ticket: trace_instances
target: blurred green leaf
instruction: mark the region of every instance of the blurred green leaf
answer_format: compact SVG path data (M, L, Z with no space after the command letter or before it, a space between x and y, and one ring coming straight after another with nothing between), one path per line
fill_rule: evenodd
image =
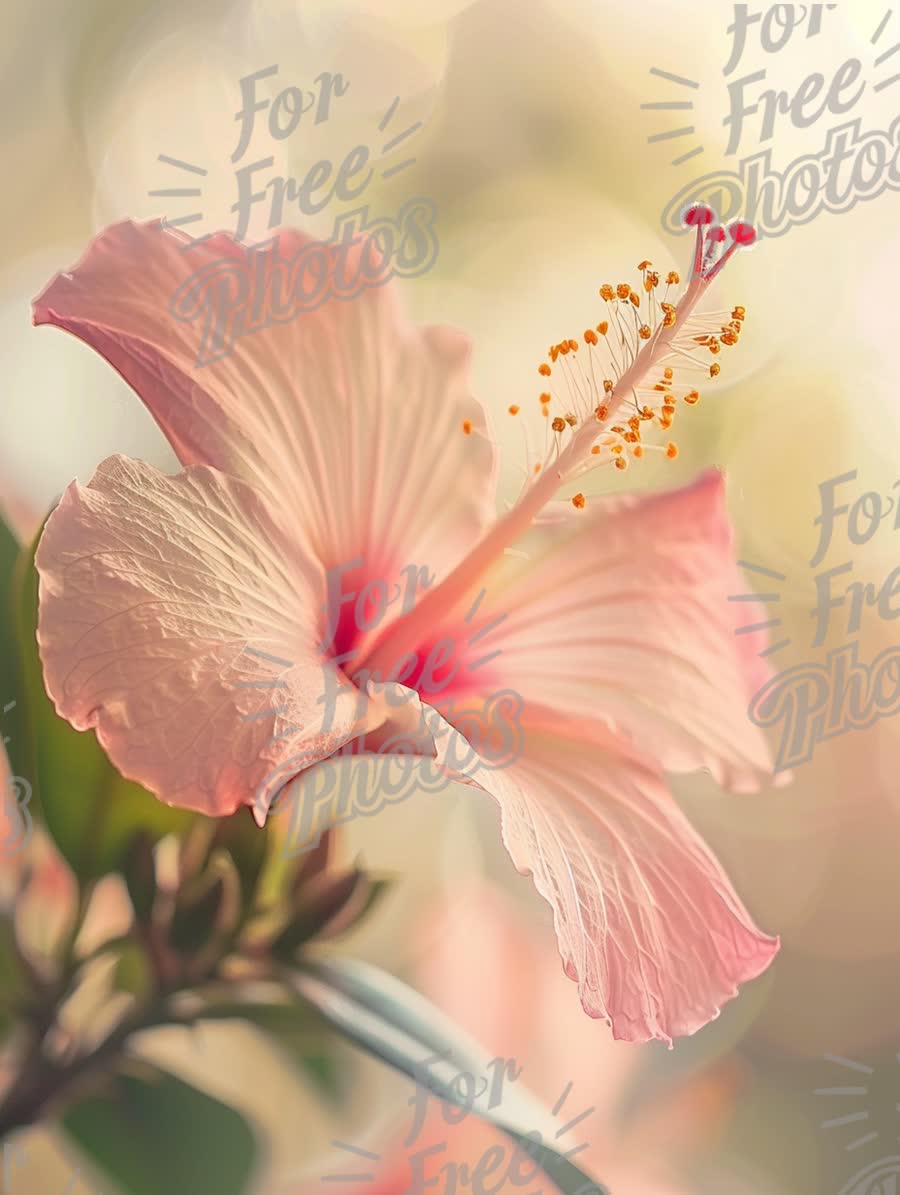
M212 847L224 849L232 859L240 879L242 908L245 916L253 906L267 854L268 838L255 823L249 809L241 809L239 812L218 822Z
M208 875L196 884L179 892L169 931L169 942L175 950L184 955L192 955L209 942L218 926L219 916L225 897L225 881L222 875Z
M507 1083L498 1106L491 1107L493 1091L491 1060L487 1053L417 992L390 975L374 967L347 960L305 965L294 977L295 989L349 1040L434 1093L439 1099L470 1111L493 1124L534 1159L564 1195L609 1195L605 1188L549 1144L562 1128L520 1081ZM474 1100L464 1098L456 1081L461 1072L474 1077L470 1088L480 1094Z
M4 1036L14 1020L13 1011L16 1005L30 990L29 978L24 969L16 942L13 923L4 917L0 922L0 1036Z
M246 1195L257 1159L257 1143L250 1127L237 1111L169 1074L161 1073L149 1080L128 1075L117 1076L108 1094L88 1097L71 1109L63 1118L64 1129L81 1150L126 1195L196 1195L200 1192L213 1192L217 1195Z
M123 872L130 899L138 922L145 925L150 922L157 891L155 864L152 839L142 829L133 839L125 855Z
M144 951L136 942L129 941L123 947L116 963L114 974L114 984L117 989L128 993L140 999L145 998L153 989L154 979L151 964Z
M20 549L17 540L5 522L0 517L0 711L11 702L16 704L5 714L0 714L0 740L10 739L6 746L13 774L23 775L22 766L27 750L23 720L24 710L17 659L13 576Z
M128 845L137 830L144 829L153 841L185 828L196 815L166 806L140 786L123 778L109 761L92 731L78 732L57 715L45 691L36 639L38 582L32 548L21 551L15 569L13 588L17 605L17 640L27 729L20 738L27 741L27 758L22 758L23 742L16 743L16 772L31 781L39 810L48 830L64 857L82 881L93 880L119 868Z

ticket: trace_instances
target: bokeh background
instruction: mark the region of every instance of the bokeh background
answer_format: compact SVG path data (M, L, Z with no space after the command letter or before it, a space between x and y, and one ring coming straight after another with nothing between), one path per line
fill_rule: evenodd
M900 40L900 13L872 46L886 3L854 0L824 11L818 36L800 25L779 54L765 53L753 25L740 67L725 79L733 6L721 3L506 0L245 0L3 0L5 35L0 52L0 218L0 488L27 520L114 450L175 467L159 432L124 383L83 345L55 330L30 328L29 301L54 272L76 261L91 236L115 218L202 214L191 234L233 225L239 79L277 63L267 94L338 71L351 85L326 124L303 120L289 139L274 141L261 124L244 161L273 155L273 172L300 178L319 157L338 162L355 143L378 144L377 122L399 95L392 131L423 122L399 153L416 163L367 191L371 214L393 215L413 195L438 207L439 260L427 275L401 284L417 319L454 322L474 338L474 385L496 426L504 497L514 496L522 452L521 429L504 414L510 403L536 406L535 366L549 343L597 322L600 282L633 279L638 260L685 271L688 243L662 230L661 212L692 179L769 148L776 168L822 147L835 114L799 130L782 114L763 142L759 113L748 118L739 153L725 156L728 81L765 68L766 85L793 93L812 71L829 81L845 58L860 57L869 86L854 112L865 128L887 129L898 110L899 88L872 86L900 70L900 55L876 67L875 59ZM900 793L900 726L895 715L820 744L788 786L745 797L726 796L705 775L680 780L677 796L723 860L760 924L784 942L776 965L701 1033L673 1049L619 1045L580 1013L575 988L560 977L547 911L505 858L488 798L460 789L410 799L342 830L341 852L399 876L388 900L345 949L404 975L523 1069L522 1079L552 1102L568 1081L595 1113L579 1127L597 1173L618 1191L835 1195L868 1164L900 1153ZM724 468L742 557L785 575L754 583L780 595L778 636L793 642L773 658L777 668L826 656L810 646L819 483L856 468L848 494L889 491L900 476L897 346L900 200L890 189L842 214L827 212L743 254L721 283L722 306L747 305L747 332L698 408L679 427L680 458L593 480L594 490L682 483L709 462ZM340 1112L327 1111L251 1028L155 1035L144 1048L252 1114L271 1147L259 1191L311 1190L342 1161L328 1144L336 1135L386 1152L408 1121L410 1086L350 1056ZM900 560L900 536L888 519L866 546L852 545L840 526L822 568L852 560L854 579L880 585ZM51 1133L35 1133L28 1190L60 1189L71 1169ZM159 154L204 166L201 199L163 199L147 193L187 182ZM896 624L865 613L860 657L869 660L897 640ZM327 237L340 204L303 223ZM691 90L650 73L653 67L697 81ZM641 105L690 98L690 113ZM821 1089L854 1086L865 1094L826 1097ZM695 135L650 141L690 122ZM705 152L678 166L671 162L700 143ZM831 644L848 638L836 610Z

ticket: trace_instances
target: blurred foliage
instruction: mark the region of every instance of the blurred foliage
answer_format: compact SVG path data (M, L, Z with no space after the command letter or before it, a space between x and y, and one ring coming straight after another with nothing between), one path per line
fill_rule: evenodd
M342 871L333 864L330 834L306 857L289 860L279 856L279 839L258 830L248 810L218 821L167 806L116 772L92 732L79 733L57 715L44 689L36 636L38 589L32 547L20 550L10 530L0 521L0 584L4 598L0 623L0 691L4 705L16 702L3 723L12 773L32 784L35 831L4 864L0 928L0 1035L4 1081L0 1094L0 1137L43 1119L57 1119L93 1165L127 1195L214 1189L222 1195L241 1195L256 1167L257 1138L235 1110L156 1067L135 1071L128 1047L133 1035L152 1027L237 1019L251 1025L277 1044L321 1097L333 1100L341 1091L333 1034L324 1019L284 979L306 948L352 928L370 910L386 885L355 867ZM112 1009L112 1022L101 1035L60 1015L68 1000L98 981L105 962L104 1025ZM99 882L109 875L121 875L127 895L126 932L103 912ZM35 941L27 907L37 901L41 925L52 902L56 932ZM100 942L85 950L80 931L99 910ZM7 817L17 816L6 792Z

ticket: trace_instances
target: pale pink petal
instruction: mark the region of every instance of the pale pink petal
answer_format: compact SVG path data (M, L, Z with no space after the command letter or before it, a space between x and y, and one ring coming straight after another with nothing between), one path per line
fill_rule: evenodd
M560 953L567 976L577 982L582 1005L589 1015L607 1020L616 1038L639 1042L691 1034L716 1017L723 1004L737 994L739 984L760 975L775 956L779 941L759 931L722 869L678 807L657 767L603 722L588 717L556 718L546 709L531 723L526 705L521 728L520 752L502 766L479 751L432 707L417 704L436 767L491 794L500 806L503 841L518 871L532 876L537 889L551 907Z
M314 242L297 232L280 232L269 249L246 248L224 234L195 243L156 223L121 223L101 233L72 271L59 274L35 301L34 322L57 324L83 339L105 357L135 389L165 433L183 464L204 463L244 478L269 498L274 513L331 568L365 557L369 576L389 579L408 565L426 565L439 576L459 559L494 513L493 451L481 407L470 395L467 376L471 345L465 337L449 328L415 327L408 322L390 285L371 286L356 297L335 299L279 323L258 327L267 292L260 280L277 253L287 263ZM198 362L209 321L218 318L211 303L226 296L242 296L231 316L234 327L256 327L224 345L216 359ZM358 275L365 245L323 247L331 271L351 279Z
M529 719L581 717L586 710L628 735L640 750L673 772L708 768L719 782L739 791L756 789L772 768L766 740L747 714L754 678L739 642L730 595L741 591L731 553L732 538L720 475L712 470L685 488L629 500L590 499L585 509L543 518L516 547L525 555L506 556L485 578L476 618L433 629L429 642L449 635L458 644L476 641L478 648L465 648L452 695L458 699L464 691L512 690L522 696Z
M532 875L537 889L552 907L560 952L567 975L577 982L582 1005L591 1016L608 1019L615 1037L637 1042L692 1034L716 1016L723 1004L737 994L739 984L760 975L777 952L779 942L758 930L716 860L680 811L657 770L601 724L583 720L555 733L525 726L523 756L505 768L493 770L469 766L469 778L494 796L501 807L504 842L519 872Z
M322 627L321 572L282 531L259 496L248 485L204 466L193 466L172 479L146 464L115 456L102 464L88 487L72 484L46 526L37 555L41 598L38 636L47 689L59 713L80 730L93 729L121 773L144 784L168 803L216 815L227 815L245 803L264 814L274 773L283 781L381 719L339 671L320 659L315 649Z

